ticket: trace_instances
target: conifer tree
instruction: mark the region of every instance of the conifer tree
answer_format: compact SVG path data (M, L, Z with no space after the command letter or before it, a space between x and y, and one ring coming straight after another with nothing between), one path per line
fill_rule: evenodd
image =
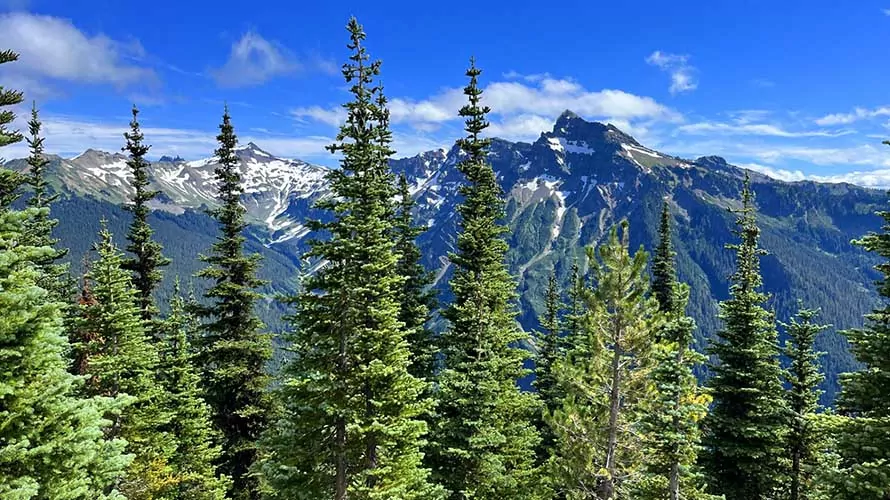
M783 324L788 335L784 352L791 363L788 369L788 401L791 418L788 436L788 449L791 459L790 482L790 500L813 500L813 490L818 488L813 479L819 463L819 437L814 427L813 418L820 408L818 402L821 392L818 388L824 378L821 374L818 361L821 353L816 352L814 347L817 334L829 326L814 323L814 318L819 314L819 310L801 309L789 324Z
M209 406L203 401L200 386L200 377L194 362L194 355L189 339L194 337L199 325L195 318L188 313L185 300L179 293L179 284L177 280L170 306L170 312L160 325L161 340L159 373L162 386L166 394L165 404L172 417L168 430L176 441L176 449L170 460L176 478L169 498L180 500L223 500L230 482L227 477L216 477L215 464L221 454L221 448L213 443L220 437L211 422Z
M133 220L130 225L127 237L128 244L127 249L134 256L124 261L124 268L133 273L133 284L138 290L138 302L143 320L150 321L157 312L152 293L162 279L161 267L168 265L171 261L162 255L162 245L153 239L153 231L147 219L150 213L149 203L161 192L149 189L150 181L148 169L150 164L144 159L151 146L144 144L144 137L137 119L139 110L133 105L130 132L123 134L127 142L122 150L128 152L127 165L133 177L131 185L133 194L127 209L133 213Z
M165 407L166 402L162 386L155 379L159 361L158 354L145 329L137 302L137 295L128 272L123 269L123 253L113 244L111 232L104 228L100 231L100 240L95 246L97 257L84 280L88 283L91 300L84 302L75 321L80 342L74 346L81 361L84 371L89 377L86 389L87 394L113 397L124 396L130 402L120 414L112 416L113 425L107 432L109 437L126 439L128 452L136 455L120 485L121 491L130 499L166 499L176 479L170 459L175 449L175 439L165 430L169 425L172 417Z
M759 229L756 222L753 191L746 173L742 196L742 208L737 211L737 234L741 242L726 246L736 251L736 269L731 277L730 298L720 304L720 319L725 323L709 350L717 361L711 365L713 376L708 383L714 402L711 412L705 420L704 458L712 492L725 495L726 500L762 500L778 498L786 475L786 453L784 448L787 414L778 356L779 350L774 318L763 306L767 296L761 291L762 279L759 268L760 256L766 253L759 247Z
M542 330L538 336L537 342L538 352L535 362L535 378L534 385L538 392L542 405L543 417L553 412L562 399L553 372L553 365L564 355L564 349L562 344L560 320L560 298L555 271L550 276L545 297L545 310L540 322ZM552 432L542 417L539 423L539 429L541 436L541 445L539 449L539 458L546 459L549 455L554 442Z
M74 286L68 274L68 265L58 262L68 254L68 249L57 249L59 240L53 237L52 231L58 224L58 220L50 217L50 205L58 198L58 194L50 194L45 172L50 161L44 155L44 138L40 136L41 123L35 103L33 104L29 126L30 135L27 139L30 149L30 154L27 160L29 170L25 180L31 191L31 195L28 199L27 206L36 209L34 217L28 221L24 233L30 246L53 248L53 252L45 258L37 262L41 275L38 281L40 286L50 292L54 300L66 303L72 298Z
M585 288L584 278L581 275L579 266L576 260L571 267L570 281L567 293L568 298L565 317L563 322L565 330L563 342L566 353L572 349L576 339L582 334L582 320L584 313L582 301Z
M658 341L654 346L649 379L651 395L645 403L640 428L643 441L644 472L637 482L634 498L658 500L700 499L715 498L704 493L704 481L696 463L700 447L701 434L699 424L706 414L710 398L702 393L692 367L705 361L705 357L693 350L691 346L695 324L685 313L689 293L687 285L678 283L674 263L675 255L671 241L671 218L668 205L665 201L659 231L659 242L653 262L652 292L658 303L664 322L657 335Z
M459 190L464 199L457 209L461 217L456 252L449 256L455 270L449 285L455 298L442 315L451 323L439 339L445 365L438 379L438 408L432 431L431 460L437 480L449 490L453 499L540 498L540 485L534 465L535 451L541 439L533 423L540 404L534 394L521 391L516 382L528 373L522 366L529 354L516 344L529 339L515 322L515 284L505 265L506 250L503 194L487 158L490 140L479 137L488 124L485 118L489 108L480 104L482 91L476 82L480 72L473 60L466 74L470 81L463 91L470 101L459 112L465 119L467 136L458 142L465 156L457 167L466 180Z
M245 219L246 209L241 205L240 198L243 191L235 150L237 138L226 107L217 139L219 146L215 152L218 162L215 174L219 191L219 207L209 212L220 223L220 233L209 254L201 259L209 265L196 275L214 282L204 294L210 305L198 308L200 315L210 320L205 325L200 348L206 399L213 411L213 422L223 435L223 455L219 463L219 473L233 478L229 494L235 500L259 498L258 483L249 473L257 457L256 442L272 417L273 403L267 391L270 380L265 367L272 355L271 337L261 330L265 327L255 313L255 304L262 296L255 290L265 283L256 277L260 255L245 253L243 232L247 225Z
M436 308L435 292L431 289L432 273L426 270L420 262L421 252L417 245L416 238L428 228L415 225L412 214L415 201L410 192L406 176L402 174L399 178L398 193L400 201L394 227L396 236L395 251L399 257L397 268L398 274L404 278L400 295L401 305L399 318L409 333L408 338L412 360L408 371L415 377L431 383L434 378L436 366L436 357L435 334L427 327L432 311Z
M8 128L15 118L15 114L11 109L2 109L13 106L23 102L23 93L17 90L0 87L0 147L10 145L21 141L23 137L19 131ZM0 156L0 210L9 206L18 196L18 190L23 180L20 174L2 166L6 161ZM10 50L0 51L0 65L17 61L18 54Z
M606 242L597 249L587 248L588 259L593 263L593 279L596 288L584 290L583 299L586 312L582 320L583 332L565 359L558 362L554 372L565 395L563 403L548 420L556 435L554 469L557 484L562 484L566 498L595 498L605 500L628 498L629 487L637 474L641 461L639 439L633 429L640 415L642 402L646 399L646 361L650 356L652 336L660 324L656 299L648 297L650 286L647 268L647 253L641 249L631 256L629 248L627 221L622 221L620 236L617 227L612 229Z
M111 422L103 417L114 415L122 401L111 397L82 397L78 392L84 380L67 372L65 354L69 347L62 329L62 305L36 284L40 274L35 264L53 255L53 249L22 244L22 233L28 220L35 216L35 209L23 211L0 210L0 368L0 498L20 499L120 499L124 497L113 487L132 457L123 453L125 442L113 436L107 440L105 434Z
M865 327L844 332L850 343L853 354L865 367L857 372L843 374L841 378L842 388L837 405L840 413L849 417L838 433L838 450L840 457L838 479L834 486L833 497L838 499L887 500L890 496L890 416L890 328L890 240L890 211L881 211L876 214L884 220L881 231L868 234L853 242L883 259L875 268L884 276L876 284L883 303L867 315Z
M429 471L422 466L426 409L422 397L426 384L409 373L410 355L407 339L409 332L398 318L403 313L399 296L406 281L399 274L399 256L394 249L395 180L387 161L392 154L389 118L381 88L371 85L379 73L380 61L371 62L364 46L365 32L354 17L348 22L351 56L342 69L354 99L345 105L347 117L330 151L342 153L341 168L327 173L334 196L316 203L333 217L330 222L310 221L314 231L326 231L330 238L313 240L307 257L327 260L328 264L303 281L304 289L294 301L293 358L284 369L284 380L280 392L285 414L264 440L270 459L261 469L268 484L268 498L431 499L441 497L441 490L428 483Z

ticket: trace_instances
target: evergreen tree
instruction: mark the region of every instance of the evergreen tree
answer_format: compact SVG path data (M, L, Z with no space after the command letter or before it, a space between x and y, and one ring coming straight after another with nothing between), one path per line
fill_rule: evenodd
M542 417L539 423L539 431L541 435L541 444L538 454L540 459L546 459L550 454L554 441L553 434L544 420L547 414L551 414L556 408L562 398L553 373L553 366L564 354L562 343L559 313L560 309L560 299L555 270L550 276L545 297L545 310L540 322L542 331L539 333L537 341L538 352L535 362L535 378L534 385L542 402Z
M404 312L398 295L405 289L394 242L395 180L387 162L392 153L388 114L381 88L371 85L379 71L380 61L371 62L364 46L365 33L354 17L348 22L352 53L343 73L354 97L346 106L347 118L330 150L342 153L341 168L327 173L334 196L318 202L317 206L332 215L330 222L311 221L314 231L326 231L331 238L313 240L307 257L323 259L329 263L304 281L304 289L294 302L298 310L292 319L297 329L293 336L293 358L284 369L284 381L280 393L285 415L264 440L271 458L262 468L270 498L430 499L440 497L442 491L428 483L429 471L421 466L426 424L421 418L427 409L422 397L426 384L410 374L409 332L399 319Z
M570 282L567 292L568 300L565 317L563 322L565 330L563 343L566 352L571 350L576 340L579 339L582 332L582 321L584 313L582 301L585 288L584 278L581 276L579 266L576 260L571 267Z
M153 240L153 230L147 221L150 213L149 203L161 192L149 189L150 180L148 171L149 163L145 158L150 146L143 143L144 137L137 119L138 111L135 105L132 109L132 119L130 123L130 132L123 134L127 142L123 150L129 153L127 165L133 176L132 186L133 194L127 209L133 213L133 220L130 225L127 237L128 244L127 249L134 256L124 261L124 268L133 273L133 284L138 291L138 302L143 320L150 321L157 312L152 294L162 279L161 267L168 265L171 261L163 256L161 244Z
M78 393L83 379L67 373L65 355L69 347L62 329L62 305L36 284L40 274L35 264L53 255L53 249L21 244L25 223L36 215L34 208L23 211L0 210L0 368L0 499L123 499L122 495L113 486L132 457L122 454L125 442L113 436L107 440L104 434L111 423L103 415L114 415L122 401L111 397L81 397Z
M175 440L164 429L170 424L171 416L165 407L166 402L162 386L155 379L159 361L158 353L145 330L137 300L138 291L134 289L128 272L123 269L123 255L113 242L111 233L103 228L95 248L97 257L85 279L88 284L91 299L81 306L75 323L79 342L74 346L88 379L87 394L113 397L126 396L130 403L120 414L112 416L113 425L107 433L110 437L126 439L129 452L136 454L119 486L128 499L166 499L170 489L175 482L175 473L169 460L175 448Z
M66 303L72 298L74 286L68 274L68 264L58 262L68 254L68 249L57 249L59 240L53 237L52 233L59 221L50 217L50 205L58 198L58 194L50 194L46 178L46 169L49 161L44 154L44 138L40 136L41 123L35 103L32 108L29 126L30 137L26 139L30 148L30 154L27 160L29 171L25 180L31 189L31 195L27 202L27 206L36 209L34 217L28 221L24 233L27 239L27 244L38 247L48 247L54 249L51 254L37 262L41 275L38 281L40 286L50 292L54 300Z
M255 304L262 296L255 290L265 283L256 277L260 255L244 253L245 208L239 203L243 189L235 150L237 138L226 107L217 139L220 147L214 152L219 162L215 172L219 193L219 207L209 212L220 224L220 233L209 256L201 256L208 265L197 276L212 280L213 284L205 293L209 306L199 308L199 314L210 319L204 326L200 356L207 401L213 410L213 422L223 435L223 453L218 472L233 479L229 494L235 500L259 498L258 483L248 472L257 459L256 442L272 417L273 403L267 391L270 379L265 367L272 355L271 337L262 331L264 326L255 313Z
M173 417L167 429L176 441L177 446L170 462L176 476L171 497L180 500L223 500L230 482L227 477L216 477L215 464L221 454L221 448L213 444L219 437L211 422L209 406L203 401L200 388L200 377L194 364L194 355L189 339L194 337L200 325L187 311L186 302L179 293L179 285L177 281L170 307L170 313L160 325L161 343L159 373L166 396L165 403L167 409Z
M665 201L659 231L659 242L653 262L652 291L665 322L658 332L658 341L654 346L649 381L651 394L644 406L644 413L640 425L645 461L645 472L638 481L634 498L658 500L700 499L715 498L704 493L704 482L696 464L701 440L699 424L706 414L710 398L704 395L693 372L693 367L705 361L705 357L691 349L695 322L685 314L689 291L688 286L678 283L674 263L675 256L671 241L671 218L668 205Z
M629 248L627 222L623 220L621 235L616 227L612 229L606 242L597 249L587 248L588 258L593 264L594 289L585 290L583 297L586 313L582 320L582 333L564 360L557 362L555 372L561 388L566 393L563 403L548 420L556 435L556 455L553 465L557 483L563 485L566 498L611 500L628 497L629 489L643 459L640 455L641 444L634 428L639 418L641 405L646 399L646 362L650 355L652 338L660 322L655 299L648 297L650 287L646 252L641 249L631 256Z
M21 141L23 137L19 131L7 128L15 120L15 113L11 110L2 108L14 106L22 102L23 98L22 92L0 86L0 147L10 145ZM19 195L18 190L23 181L22 176L16 172L2 166L6 161L0 156L0 210L9 206ZM0 51L0 64L18 61L18 54L10 50Z
M397 267L398 274L404 278L400 294L401 303L399 320L405 325L405 329L409 332L408 338L412 361L408 371L415 377L431 383L434 378L436 367L436 355L435 334L427 326L432 312L436 306L435 293L431 288L433 275L420 262L421 252L416 243L416 238L428 228L414 225L412 213L415 201L410 193L406 176L402 174L399 178L398 193L400 201L394 227L396 236L395 251L399 257Z
M778 358L779 350L774 318L763 306L768 296L761 292L762 280L759 268L760 256L766 253L759 247L759 229L756 222L754 202L747 173L742 193L742 207L738 212L736 233L742 241L727 247L736 251L736 269L731 278L730 298L720 304L720 319L725 323L716 340L710 345L710 352L718 361L710 365L713 375L708 384L715 403L705 421L706 431L703 442L707 451L704 458L709 476L709 483L714 493L725 495L726 500L762 500L779 498L786 470L784 445L787 413Z
M790 484L790 500L813 500L812 491L817 488L813 479L820 453L818 435L814 428L813 418L820 408L818 402L821 392L818 388L824 378L820 372L818 360L821 354L814 350L815 340L818 333L829 327L814 323L813 319L819 314L818 310L800 309L790 324L783 324L789 337L785 347L785 353L790 362L788 373L789 390L788 401L791 416L790 429L788 436L788 448L791 459Z
M838 450L840 457L840 468L833 495L836 499L890 500L890 300L890 211L882 211L877 213L884 221L880 232L868 234L854 243L879 256L883 261L875 267L883 276L876 286L884 303L866 317L867 323L865 327L844 332L850 342L852 352L864 366L862 370L841 375L842 389L838 399L838 411L849 417L838 433Z
M476 83L480 71L472 60L467 74L470 80L464 91L470 101L459 112L466 120L467 136L458 142L465 156L457 167L467 180L459 189L464 201L457 207L461 218L456 251L449 256L455 270L450 285L455 300L442 314L451 323L440 339L444 368L438 378L438 412L433 422L431 460L437 480L449 490L453 499L539 498L541 494L534 465L535 453L540 437L533 423L539 405L535 394L522 392L516 382L528 372L522 366L529 354L517 345L529 338L515 323L515 284L505 265L506 250L503 194L486 156L490 140L479 137L488 125L485 118L490 108L480 105L482 91Z

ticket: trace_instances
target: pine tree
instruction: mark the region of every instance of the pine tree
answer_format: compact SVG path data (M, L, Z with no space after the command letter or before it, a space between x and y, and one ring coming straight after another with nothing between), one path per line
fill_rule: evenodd
M0 210L0 368L0 499L123 499L122 495L113 487L132 457L123 454L124 441L114 438L106 439L104 434L111 422L103 417L119 411L121 400L108 397L83 397L78 394L83 379L67 373L65 355L69 347L62 329L62 305L36 284L40 274L35 264L51 256L54 251L47 247L35 247L21 243L25 225L35 214L34 208L23 211Z
M74 285L68 273L68 264L58 262L68 254L68 249L57 249L59 241L51 235L53 230L58 224L58 220L50 217L50 205L58 198L58 194L50 194L45 172L50 161L44 155L44 138L40 136L41 124L35 102L32 106L31 118L29 125L30 138L26 138L30 148L30 154L27 160L29 167L28 175L25 180L32 191L26 205L37 210L33 218L28 221L24 232L28 245L40 247L49 247L55 251L37 263L41 274L37 284L49 291L56 301L66 303L72 298Z
M479 137L488 125L485 118L490 108L480 105L482 91L476 84L480 71L473 60L467 74L470 80L464 91L470 100L459 112L465 119L467 136L458 142L465 157L457 166L467 181L458 189L464 200L457 208L461 218L456 251L449 256L455 270L449 285L455 299L442 314L451 323L440 339L445 366L438 378L438 412L433 422L431 458L437 480L449 490L453 499L539 498L541 494L533 461L540 437L533 423L540 406L534 394L522 392L516 382L528 372L522 367L529 354L517 345L529 338L516 324L513 303L516 286L505 265L506 250L503 194L486 156L490 140Z
M819 314L819 310L801 309L789 324L783 324L789 337L785 347L785 353L790 362L788 370L788 403L791 413L790 430L788 434L788 448L791 459L790 484L790 500L813 500L812 491L818 487L814 483L813 477L819 464L819 442L817 433L814 428L813 418L820 409L818 402L821 392L818 388L824 378L820 371L818 360L821 354L815 351L814 347L817 334L829 326L814 323L813 319Z
M342 71L355 99L345 105L347 117L330 151L342 153L341 168L327 173L334 196L318 202L317 207L331 214L331 222L310 221L312 229L328 233L331 238L313 240L307 257L322 259L329 263L304 281L304 289L293 302L298 310L291 319L297 328L292 337L293 359L286 365L280 397L284 407L284 417L263 440L272 459L261 467L271 498L429 499L441 497L441 490L428 483L429 470L422 468L426 408L422 397L426 384L409 373L410 356L407 331L398 318L403 313L399 297L404 286L394 242L395 180L387 162L391 155L389 117L381 87L372 85L381 63L371 62L364 46L365 33L354 17L348 22L352 55Z
M644 405L644 413L640 424L645 461L645 472L637 481L634 498L658 500L701 499L716 498L704 493L704 481L696 464L700 446L701 435L699 424L706 414L710 398L703 393L693 372L693 367L704 362L706 358L691 348L695 323L685 312L689 292L688 285L678 283L674 263L675 255L671 241L671 218L668 204L664 203L659 231L659 242L653 262L652 291L665 322L658 332L658 341L654 346L649 379L651 395Z
M742 193L742 207L738 212L736 233L742 241L727 247L736 251L736 269L731 278L730 298L720 304L720 319L725 323L716 340L710 345L710 352L718 360L710 366L714 376L708 381L714 404L704 424L706 430L703 441L706 451L704 457L713 494L724 494L727 500L762 500L778 498L786 469L784 445L787 413L778 358L779 350L774 318L763 306L768 296L761 292L762 280L759 268L760 256L766 253L759 247L759 229L756 222L754 202L747 173Z
M148 222L150 212L149 203L161 192L148 189L150 182L148 170L149 164L144 158L151 146L144 144L144 137L137 119L139 110L133 105L130 132L123 134L127 142L122 151L127 151L129 155L127 165L133 177L131 185L133 194L127 209L133 213L133 220L130 225L127 237L128 245L126 250L134 255L124 262L124 268L133 273L133 285L138 289L138 302L143 320L150 321L157 312L152 293L162 279L161 267L168 265L171 261L163 256L161 244L153 240L153 230Z
M200 348L206 399L213 411L213 422L223 435L223 455L219 463L218 473L233 478L229 494L235 500L259 498L258 483L248 472L257 459L256 441L269 423L273 410L273 403L267 391L270 380L265 367L272 355L271 337L262 331L264 326L255 313L255 304L262 296L255 290L265 283L256 277L260 256L256 254L246 254L244 250L245 209L239 201L243 190L235 148L238 141L226 107L217 139L220 147L214 152L219 162L215 172L219 193L219 207L210 212L220 225L220 234L212 247L211 254L201 259L210 265L196 275L213 281L213 285L204 294L210 305L198 309L200 315L210 320L205 325Z
M553 434L544 420L548 414L552 414L562 398L553 373L553 365L564 355L564 348L562 344L560 315L561 300L554 270L550 276L545 297L545 310L540 322L542 331L539 333L537 341L538 352L535 362L535 378L534 385L538 392L542 405L542 416L538 425L541 436L541 445L539 449L539 459L546 459L550 455L554 440Z
M75 323L79 343L74 346L88 380L87 394L113 397L126 396L130 403L120 414L112 416L113 424L106 434L125 439L128 444L127 450L136 455L120 485L121 491L130 499L167 499L176 478L170 459L175 449L175 439L165 430L171 422L171 416L165 407L166 401L162 386L155 379L159 362L158 353L145 330L138 304L138 291L134 289L128 272L123 269L123 255L113 242L111 233L103 228L95 248L97 257L85 279L88 284L91 299L81 306Z
M167 429L176 441L176 449L170 460L175 476L175 483L170 497L179 500L224 500L230 481L227 477L216 477L215 464L221 454L221 448L213 444L219 437L211 422L209 406L203 401L200 386L200 377L194 364L194 355L189 338L193 338L200 325L188 312L186 302L179 293L179 284L177 280L170 306L170 313L160 325L161 344L159 373L162 386L166 394L165 403L167 409L173 417Z
M22 134L16 130L11 130L7 127L15 120L15 113L11 110L3 108L17 105L23 101L23 96L22 92L0 86L0 147L20 142L23 138ZM22 176L15 172L2 166L6 161L0 156L0 209L7 207L19 196L18 190L23 181ZM0 65L17 61L18 54L10 50L0 51Z
M436 335L426 326L436 305L435 292L431 289L432 273L426 270L420 262L421 252L416 243L416 238L428 228L421 226L415 226L412 213L415 201L410 192L406 176L402 174L399 178L398 195L400 201L394 227L396 236L395 251L399 257L397 269L398 274L404 278L400 294L401 303L399 320L405 325L405 329L409 332L408 338L412 361L408 371L416 378L432 382L436 369Z
M839 472L833 493L834 499L890 500L890 416L890 335L890 247L890 211L882 211L877 213L884 221L880 232L868 234L854 243L879 256L883 261L874 268L884 276L876 285L884 303L866 316L866 327L843 332L850 341L852 353L865 367L857 372L842 374L842 389L837 405L840 413L849 417L839 432L838 450L840 457Z
M563 322L565 330L563 342L566 353L571 350L576 341L582 333L582 320L584 313L582 301L585 288L584 278L581 276L579 266L576 260L572 265L571 270L569 286L567 290L568 301L566 307L566 314Z
M585 290L582 296L586 312L582 320L583 332L565 359L557 363L554 371L565 396L563 403L548 420L556 435L554 470L566 498L595 498L606 500L626 497L641 461L639 440L633 428L639 417L641 405L646 399L646 361L650 357L652 335L660 327L657 302L648 296L650 288L647 267L647 253L641 249L631 256L629 248L627 221L622 221L620 236L617 227L612 229L606 242L598 248L587 248L588 259L593 263L593 279L596 288Z

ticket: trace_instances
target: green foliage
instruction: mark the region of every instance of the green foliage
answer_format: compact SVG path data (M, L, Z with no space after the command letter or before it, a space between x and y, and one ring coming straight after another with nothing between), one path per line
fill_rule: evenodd
M465 119L468 136L458 142L466 156L457 166L467 180L459 189L464 201L457 207L461 218L456 253L449 255L455 270L449 284L455 299L442 314L450 324L439 340L445 365L438 378L438 410L432 426L431 460L436 479L450 491L452 499L541 498L543 494L534 463L535 451L541 439L532 422L539 406L535 394L523 393L515 383L528 372L522 366L529 353L515 345L529 338L516 324L514 307L515 285L505 266L506 243L504 239L505 227L499 222L504 216L503 194L485 154L490 141L479 137L488 124L484 118L490 108L480 105L481 90L476 83L480 72L472 61L467 75L471 80L464 90L470 101L459 112Z
M133 288L129 273L123 269L123 254L112 242L112 235L104 229L95 248L97 256L84 280L85 285L73 332L76 371L88 376L85 392L90 395L113 397L124 396L130 403L118 414L109 416L113 423L107 433L109 437L126 439L128 451L136 455L120 485L121 491L130 499L164 499L168 489L175 480L175 473L169 460L175 448L175 439L165 430L173 417L167 409L163 388L155 379L159 361L158 353L145 330L137 300L137 291Z
M164 403L172 418L166 429L176 441L176 449L169 460L176 477L166 497L179 500L223 500L231 480L225 476L216 477L215 464L222 452L221 448L213 443L219 439L219 433L212 427L210 407L203 401L200 386L200 376L194 364L194 354L189 340L196 337L200 326L196 319L188 313L185 300L177 292L171 300L170 312L159 326L160 346L160 362L157 372L166 395Z
M220 223L220 233L208 256L200 257L208 266L196 275L211 280L212 284L204 295L209 304L198 308L199 314L209 320L203 326L204 334L201 339L199 363L202 367L207 400L213 411L213 422L223 435L223 455L219 463L219 473L232 478L231 497L236 500L259 498L258 481L248 473L257 458L256 442L272 417L274 404L267 391L270 380L265 368L272 355L271 337L262 331L263 325L255 313L255 304L262 297L255 289L264 284L256 275L260 258L259 254L244 254L245 208L239 203L243 189L237 168L238 160L234 151L237 139L226 107L217 139L220 147L214 152L220 163L214 172L218 183L220 205L210 213Z
M285 415L264 440L271 459L260 469L270 487L266 494L271 498L431 499L441 497L441 490L428 482L429 471L421 466L426 424L421 418L428 406L421 397L427 384L409 374L410 355L406 329L399 319L404 312L399 297L404 285L394 241L394 177L388 166L391 136L382 88L371 86L381 63L371 62L363 44L365 33L354 17L348 22L352 54L343 72L354 99L345 105L347 118L330 150L342 153L341 167L328 174L334 196L316 204L333 216L330 222L311 221L312 229L330 234L330 240L315 239L306 257L324 259L329 263L304 282L304 290L295 300L293 358L285 367L280 395ZM404 212L401 237L411 239ZM411 321L422 328L421 317Z
M758 245L760 231L756 221L752 194L747 176L737 223L740 243L727 246L736 251L736 270L731 279L731 298L721 303L720 319L725 323L717 341L710 345L710 353L717 358L710 367L714 376L707 382L715 404L705 421L705 461L713 493L724 494L727 500L762 500L779 498L781 488L786 478L786 405L778 358L779 352L774 317L763 306L768 296L761 292L760 256L766 254Z
M535 379L534 384L542 403L541 408L542 416L538 424L539 431L541 435L541 443L538 454L539 458L545 461L553 453L554 437L552 431L544 420L545 416L553 412L557 407L562 398L553 370L554 364L565 355L565 348L561 332L560 312L561 302L556 276L553 272L548 282L545 315L541 320L542 330L537 337L537 355L535 359Z
M113 437L107 440L104 434L111 422L102 415L115 415L122 401L112 397L82 397L77 393L84 380L66 372L65 354L69 347L62 330L62 304L35 284L41 275L35 264L53 254L52 248L31 246L19 243L25 226L37 210L31 209L23 212L0 210L0 368L0 499L123 499L113 486L132 457L123 454L124 441Z
M143 320L149 321L157 312L153 297L153 292L162 279L162 274L159 268L169 264L170 260L163 256L161 245L153 239L153 230L147 221L150 210L149 203L161 192L148 190L150 182L148 170L149 165L144 156L151 147L143 143L144 138L137 120L138 110L134 105L132 109L132 120L130 124L130 132L124 134L127 144L122 150L129 152L127 165L133 176L131 186L134 192L127 208L133 213L133 220L127 234L128 245L127 250L135 256L124 261L124 268L133 273L133 284L138 290L138 302Z
M840 460L840 469L834 495L840 499L887 500L890 490L890 303L890 212L883 211L877 213L883 220L881 232L868 234L854 243L880 257L881 261L875 268L883 277L876 285L884 304L866 316L867 324L864 328L844 332L851 344L851 351L864 366L862 370L842 375L842 390L838 402L839 411L851 417L845 424L838 445Z
M7 126L12 123L15 118L14 112L10 110L4 109L0 111L0 147L16 143L22 140L23 136L17 131L8 129ZM6 89L0 85L0 108L13 106L22 102L24 98L22 92L12 89ZM4 64L17 61L18 59L18 54L10 50L0 51L0 64Z
M660 325L657 302L648 296L650 286L647 268L647 253L641 249L632 256L629 251L628 226L624 220L621 234L613 227L606 242L597 249L587 248L595 288L586 288L581 295L585 311L580 320L580 331L565 359L557 362L553 371L566 398L547 420L556 435L555 456L552 464L555 484L561 486L561 494L570 499L596 498L605 500L626 497L643 461L640 439L634 428L639 419L641 406L647 397L646 366L651 354L651 340Z
M818 466L819 444L813 425L812 418L820 408L818 401L821 392L818 388L823 380L818 361L822 354L814 350L817 333L829 327L812 322L820 311L802 308L789 324L783 324L788 336L784 352L790 362L787 376L789 384L788 401L791 419L788 435L788 450L791 458L790 485L789 500L809 500L814 497L812 493L815 487L813 478Z

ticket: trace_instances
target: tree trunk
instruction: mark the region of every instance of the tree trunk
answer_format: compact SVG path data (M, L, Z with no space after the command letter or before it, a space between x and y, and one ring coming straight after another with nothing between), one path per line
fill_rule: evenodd
M615 458L618 436L618 421L620 401L620 391L621 375L620 371L621 351L621 325L616 323L613 335L613 345L614 351L611 370L610 407L608 430L608 443L605 464L605 468L609 475L602 486L601 493L603 500L610 500L614 499L616 469Z

